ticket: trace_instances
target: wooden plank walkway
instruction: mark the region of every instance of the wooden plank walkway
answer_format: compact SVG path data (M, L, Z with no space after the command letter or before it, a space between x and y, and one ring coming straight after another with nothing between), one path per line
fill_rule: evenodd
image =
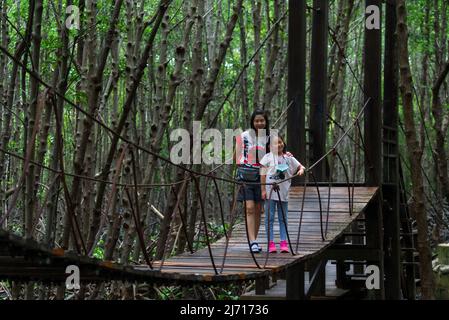
M288 267L301 261L310 259L321 253L332 244L351 222L357 218L377 192L377 188L371 187L354 187L352 217L350 213L348 187L332 187L330 191L330 203L329 208L328 231L325 241L322 240L320 222L320 201L316 187L310 186L306 190L301 231L298 246L298 250L294 255L290 253L268 253L264 221L263 216L258 241L263 249L262 253L254 254L260 269L256 264L249 250L244 223L236 225L233 230L226 251L226 239L224 238L211 245L215 265L219 272L218 276L213 267L209 252L207 247L194 253L185 253L163 261L154 261L153 266L163 274L179 279L187 279L206 282L213 281L223 281L248 280L266 276L270 274L283 271ZM290 192L288 219L288 229L293 249L295 249L297 240L304 187L293 187ZM321 201L324 230L328 208L329 187L319 187ZM276 241L279 236L279 227L276 216L274 229ZM134 266L135 270L146 270L148 266Z
M377 192L377 188L354 187L353 216L349 215L348 187L332 187L331 192L328 232L325 242L321 238L319 200L316 188L308 186L305 198L303 222L298 246L299 250L295 255L284 253L267 254L266 249L267 245L263 218L258 241L265 250L261 253L255 255L260 268L255 263L249 251L244 224L239 224L234 227L228 246L222 272L217 275L214 270L207 247L192 254L186 253L171 258L163 262L153 261L154 270L145 265L124 266L110 261L102 261L78 255L72 252L65 252L61 249L51 250L31 239L24 239L9 232L0 230L0 280L9 279L27 281L60 282L66 279L65 269L67 265L76 265L80 267L81 281L125 280L130 281L147 281L151 283L172 284L211 283L232 282L257 279L282 271L296 263L310 259L318 255L328 248L353 220L357 218ZM296 244L303 191L302 187L292 188L289 205L289 234L294 249ZM221 271L226 245L224 238L211 245L216 267ZM326 218L328 187L320 187L320 192L324 223ZM279 228L275 219L275 233L278 238Z

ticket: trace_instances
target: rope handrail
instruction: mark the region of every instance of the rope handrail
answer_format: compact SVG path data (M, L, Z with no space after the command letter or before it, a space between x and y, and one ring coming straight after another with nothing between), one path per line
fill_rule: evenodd
M321 204L321 196L319 191L318 184L313 174L312 169L331 154L338 154L339 159L343 166L345 165L336 150L343 140L356 125L360 131L359 123L359 119L367 106L371 99L369 98L357 116L352 124L337 141L333 147L324 155L308 168L304 172L311 174L317 189L320 205L320 225L322 240L325 241L327 234L327 230L329 215L329 210L330 192L328 195L328 205L326 217L326 227L323 231L323 210ZM206 174L199 174L213 180L216 187L216 191L219 192L216 184L217 179L244 187L245 184L266 185L275 185L293 179L294 177L290 177L274 183L262 183L244 182L217 177L216 175L211 175L219 168L223 166L221 164ZM172 187L177 184L184 183L192 179L197 180L196 172L192 170L190 177L177 182L162 184L154 184L138 185L135 183L131 185L127 184L121 184L116 182L116 186L121 186L127 188L131 187L135 189L139 187L157 187L170 186ZM207 224L204 212L204 209L201 198L201 207L203 214L203 221L206 233L206 241L209 251L214 269L217 274L221 273L224 267L224 263L226 258L227 250L225 252L222 265L219 273L214 263L207 230ZM304 202L301 209L301 216L296 247L297 250L299 240L302 221ZM0 149L2 151L23 160L24 158L18 155L3 149ZM38 163L35 164L60 174L59 170L55 170ZM349 197L350 215L352 215L351 192L349 192ZM100 179L82 176L82 178L94 181L100 181ZM250 252L257 267L261 269L261 268L252 252ZM293 254L293 250L290 238L288 238L290 248ZM73 174L63 173L69 176L74 176ZM224 227L223 213L222 215L222 222ZM191 253L193 251L189 243L189 246ZM113 184L113 182L107 181L107 183ZM164 258L161 264L161 269L163 264ZM285 223L285 215L282 211L284 218ZM362 139L362 144L364 148L364 143ZM345 169L345 174L347 177L347 173ZM75 218L75 224L78 224ZM151 262L149 264L152 269ZM247 226L247 221L244 222ZM140 233L138 238L141 238ZM145 250L144 245L142 250Z
M29 162L44 169L49 170L62 177L67 176L124 187L128 196L139 237L139 241L146 261L152 270L153 267L144 245L143 232L140 223L137 188L146 188L169 187L174 192L173 186L181 184L186 185L189 181L193 181L200 202L201 216L204 227L206 242L213 268L217 275L223 272L229 239L232 227L226 231L222 203L217 181L225 182L233 185L237 185L239 190L243 187L243 197L246 201L245 185L270 185L274 187L279 184L293 179L297 175L275 182L248 182L219 177L215 173L223 164L206 173L198 172L180 164L175 163L171 160L133 141L117 132L112 128L83 109L41 78L35 70L31 70L19 59L14 56L4 47L0 45L0 50L32 77L48 89L52 99L57 96L79 112L120 140L133 147L189 174L187 178L170 183L152 184L137 184L134 159L134 155L132 152L134 184L125 184L66 172L62 170L56 170L30 159ZM204 200L200 190L199 177L213 180L215 190L219 200L221 219L226 239L226 245L220 272L215 263L208 232ZM310 174L313 180L318 193L320 209L320 225L322 241L326 240L328 228L332 181L329 181L328 201L325 228L323 226L323 211L319 187L312 170L330 155L337 156L344 170L346 179L348 183L350 216L353 212L354 185L352 195L349 186L349 177L343 161L337 150L345 137L350 137L355 142L348 133L356 127L360 132L359 120L372 98L368 97L352 124L346 130L328 115L328 117L344 132L328 151L305 170L305 174ZM276 25L286 17L287 9L269 31L267 37L246 64L220 106L211 123L214 124L217 119L222 108L233 91L245 70L274 30ZM296 251L294 251L286 225L288 241L291 253L295 254L298 249L307 183L305 179L296 247ZM76 228L71 227L76 240L78 238L86 251L79 227L76 215L70 215ZM183 228L187 239L189 239L186 228L186 224L180 208L180 200L175 193L176 203L174 210L178 210L181 217ZM0 151L23 161L27 161L27 159L13 152L6 150L1 146ZM245 222L248 244L251 246L248 235L247 209L244 205L245 217ZM364 92L362 85L349 64L347 62L360 88ZM134 199L138 207L134 208L131 194L129 192L130 188L134 189ZM250 251L257 268L262 269L252 251ZM281 213L286 224L286 215L281 205ZM188 241L189 250L193 253L193 244ZM281 116L289 109L293 102L291 101ZM165 258L164 254L159 267L162 268ZM343 52L338 41L334 39L340 51ZM279 190L276 190L279 201L281 200ZM235 212L235 203L230 214ZM362 138L362 149L366 149ZM267 253L264 267L266 266L268 255ZM335 39L335 33L330 35ZM270 198L274 189L271 189ZM78 241L74 242L78 246ZM343 55L346 62L347 58ZM67 188L64 181L63 185Z
M84 115L121 140L141 151L156 157L156 158L193 175L206 177L210 175L210 173L197 172L180 164L175 163L169 159L132 141L116 132L111 128L84 110L42 79L35 71L31 70L18 59L11 54L6 48L0 45L0 50L11 59L15 61L18 65L22 67L24 71L51 91L71 106ZM335 145L324 155L306 170L311 170L322 161L340 144L343 139L347 135L354 125L354 123L339 139ZM236 184L242 184L242 182L220 177L215 177L215 179L226 182ZM369 96L364 106L360 111L356 119L359 119L371 99ZM261 183L248 182L245 184L260 185ZM294 179L291 177L277 183ZM265 185L271 185L274 183L265 183ZM181 181L176 183L182 183Z

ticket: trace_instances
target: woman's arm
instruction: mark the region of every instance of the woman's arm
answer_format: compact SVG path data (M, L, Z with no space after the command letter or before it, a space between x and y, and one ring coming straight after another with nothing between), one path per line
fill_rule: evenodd
M233 154L233 159L234 163L238 165L238 160L241 160L236 158L241 157L243 145L243 140L242 135L240 135L235 137L235 146Z
M266 180L266 174L262 174L263 173L265 173L264 170L266 168L262 167L261 169L261 183L262 183L260 187L261 187L261 192L263 201L264 200L266 200L266 184L265 186Z

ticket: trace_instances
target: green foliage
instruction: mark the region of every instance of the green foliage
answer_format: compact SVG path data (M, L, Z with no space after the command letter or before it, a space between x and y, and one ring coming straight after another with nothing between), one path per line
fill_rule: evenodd
M232 285L229 289L223 288L218 289L216 294L217 300L239 300L239 294L235 291L241 290L241 288L240 287L236 285Z
M11 298L11 286L9 282L0 281L0 301L4 301L12 299Z
M162 287L160 288L159 289L159 299L164 300L182 299L182 288L180 287Z
M8 225L9 229L13 232L12 233L19 235L22 235L23 233L23 227L22 225L15 222L10 222Z
M104 260L104 246L105 244L103 239L100 239L98 243L94 249L93 253L93 257L102 260Z
M164 300L187 299L201 299L214 300L212 299L221 300L238 300L240 296L243 292L243 286L238 284L228 284L230 285L216 286L204 286L182 287L178 286L164 287L159 287L156 292L157 292L156 299Z
M210 222L208 222L208 229L210 233L210 236L215 239L220 239L220 238L225 236L225 230L229 232L230 226L228 223L222 224L217 224Z

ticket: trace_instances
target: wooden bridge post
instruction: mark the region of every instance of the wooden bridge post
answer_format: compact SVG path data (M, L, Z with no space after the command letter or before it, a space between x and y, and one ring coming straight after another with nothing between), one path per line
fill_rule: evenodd
M384 72L384 95L383 112L384 132L383 165L384 167L383 176L384 211L383 213L385 238L385 291L386 299L401 299L401 263L400 259L401 253L400 249L399 184L399 165L398 142L398 67L396 27L396 1L386 1L385 49Z
M337 259L336 262L336 279L335 283L337 287L342 289L348 287L348 282L349 280L347 276L346 277L347 266L344 262L344 259ZM336 240L336 244L341 245L345 245L345 237L343 236Z
M381 92L381 19L382 0L366 0L365 4L367 9L365 16L367 22L365 26L364 57L364 87L365 101L369 101L365 110L364 115L365 163L365 184L368 186L373 186L381 188L382 178L382 160L381 131L382 127ZM383 248L382 213L381 204L382 194L380 189L378 195L373 201L366 213L366 242L368 248L374 250L378 250L379 253L377 261L367 261L368 265L375 265L379 267L380 286L380 290L375 290L376 298L381 299L385 299L384 280ZM368 18L378 20L379 25L374 24L369 25Z
M289 146L289 150L301 161L305 163L306 159L305 122L305 95L306 73L306 0L289 0L288 49L288 104L290 106L287 112L287 141ZM302 177L293 178L292 185L295 186L300 185L304 178Z
M311 142L310 149L310 165L319 160L326 152L327 120L328 109L327 104L328 74L327 66L328 64L328 46L329 4L329 0L313 0L312 38L311 52L310 99L311 103L310 108L310 117L309 132L310 136L309 141ZM315 177L318 181L323 182L328 180L327 158L318 164L313 170ZM317 287L317 294L325 294L325 286L325 280ZM319 270L318 279L325 279L325 269L325 268Z
M309 270L309 281L310 285L309 289L307 293L308 296L320 296L322 297L326 295L326 271L325 273L326 267L327 259L321 257L316 259L311 263L311 267Z
M328 43L328 22L329 0L314 0L313 5L312 40L311 54L310 99L311 103L310 110L310 118L309 131L311 144L310 155L310 164L313 164L325 154L327 126L327 85ZM321 182L327 180L326 167L327 162L325 159L312 169L316 179Z
M256 279L255 284L255 291L256 295L265 295L265 291L269 288L269 278L268 276L266 277Z
M305 299L305 290L304 286L305 282L304 271L304 263L301 262L287 269L286 274L286 296L287 300L301 300Z

